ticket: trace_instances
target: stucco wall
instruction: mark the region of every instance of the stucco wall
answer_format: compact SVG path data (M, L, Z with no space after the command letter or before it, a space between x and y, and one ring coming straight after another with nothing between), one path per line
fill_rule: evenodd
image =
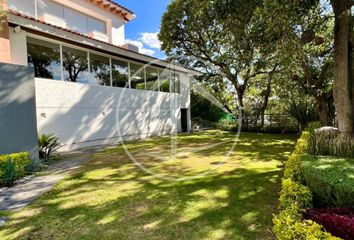
M38 133L45 134L53 133L59 136L65 146L60 150L67 150L82 147L102 144L115 143L121 139L135 139L148 137L154 135L159 135L172 133L177 131L181 132L180 115L180 110L181 106L188 107L188 103L181 99L182 95L150 91L142 91L131 89L116 88L112 87L96 86L60 81L41 79L36 79L37 116L38 122ZM187 77L184 80L188 81Z
M30 151L33 157L38 157L37 136L35 100L34 74L32 70L24 66L6 64L0 63L0 143L0 154L15 153L15 152Z

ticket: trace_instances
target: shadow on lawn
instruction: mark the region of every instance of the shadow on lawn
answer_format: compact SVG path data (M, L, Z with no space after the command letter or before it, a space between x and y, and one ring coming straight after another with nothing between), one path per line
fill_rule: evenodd
M274 239L271 230L271 220L279 187L279 179L282 171L275 165L270 169L240 167L198 179L182 182L168 182L153 178L136 168L120 151L108 150L98 154L78 172L58 185L50 192L25 209L23 213L14 214L11 221L0 230L7 235L17 233L19 238L38 239L149 239ZM269 143L270 139L253 143L256 147L239 145L239 150L260 162L274 160L285 160L285 156L293 147L292 141L284 141L271 150L262 150L260 145ZM189 170L175 166L168 169L176 174L186 174ZM201 157L208 154L217 155L223 150L218 148L199 153ZM149 142L142 143L134 149L149 145Z

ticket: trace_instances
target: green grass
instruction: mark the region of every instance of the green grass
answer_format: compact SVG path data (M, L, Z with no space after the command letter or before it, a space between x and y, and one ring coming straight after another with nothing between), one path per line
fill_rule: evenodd
M311 190L313 192L315 205L322 207L345 207L354 206L354 158L345 158L326 156L320 156L316 157L311 155L304 155L302 163L302 171L307 185Z
M189 135L180 135L177 139L178 146L176 159L169 159L171 141L169 137L160 137L127 144L129 151L141 164L161 177L168 178L186 178L200 175L198 177L181 181L169 181L157 178L141 170L128 158L121 146L98 153L79 170L59 183L49 192L21 211L12 213L1 213L10 217L10 221L0 229L0 239L145 239L274 239L272 231L272 214L276 211L277 199L280 188L279 180L282 174L283 164L294 147L295 137L290 135L242 134L228 160L224 156L231 148L234 137L232 133L216 131L208 131ZM213 147L202 150L208 145ZM221 142L225 144L216 145Z

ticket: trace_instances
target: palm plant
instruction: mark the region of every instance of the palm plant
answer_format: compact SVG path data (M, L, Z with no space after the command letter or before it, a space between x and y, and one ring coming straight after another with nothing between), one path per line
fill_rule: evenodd
M44 159L48 160L52 159L56 151L61 147L60 140L58 137L52 134L47 135L45 134L39 136L38 141L39 151L39 155L40 159Z
M286 111L292 118L296 120L300 127L300 130L304 129L307 125L311 122L317 121L319 117L315 107L313 103L305 100L301 100L297 101L291 101L286 110Z

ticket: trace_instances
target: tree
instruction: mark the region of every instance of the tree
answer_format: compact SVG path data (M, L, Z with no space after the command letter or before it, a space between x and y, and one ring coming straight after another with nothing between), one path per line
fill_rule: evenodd
M343 134L350 135L354 134L354 85L352 77L353 66L352 47L352 37L353 33L351 8L353 5L353 0L330 0L330 4L331 4L334 16L334 26L333 30L334 38L334 67L333 65L334 71L333 92L339 129ZM267 11L266 18L272 19L268 22L269 30L277 33L275 37L276 38L282 34L286 33L285 29L288 23L297 23L299 19L304 19L312 9L316 8L320 4L324 2L319 0L296 0L282 3L276 0L266 0L265 3ZM310 36L314 32L307 31L305 35Z
M278 59L288 71L290 76L288 81L294 81L298 83L300 87L306 89L306 94L310 94L315 101L315 105L320 117L321 125L325 126L333 124L332 103L333 99L332 95L333 63L333 21L331 21L331 13L328 9L326 4L308 5L301 6L301 0L296 6L290 3L284 4L280 4L275 1L266 1L267 6L266 11L260 10L260 17L265 18L268 26L268 32L263 33L263 40L261 44L265 52L269 47L274 47L274 41L278 48ZM288 12L287 18L283 18L284 13L280 15L280 12Z
M240 0L231 1L225 0L210 1L206 0L174 0L170 4L162 19L162 24L159 38L162 43L162 49L166 51L168 55L183 64L195 69L202 70L207 74L215 75L219 73L229 81L234 86L240 106L243 107L243 98L248 85L251 80L258 75L264 73L261 63L268 55L260 55L253 41L254 31L253 27L255 19L253 17L258 5L263 1L257 0L246 1Z
M334 97L339 129L341 132L347 135L354 135L354 92L353 71L352 42L353 31L351 9L354 4L352 0L331 0L333 11L335 16L334 37Z

